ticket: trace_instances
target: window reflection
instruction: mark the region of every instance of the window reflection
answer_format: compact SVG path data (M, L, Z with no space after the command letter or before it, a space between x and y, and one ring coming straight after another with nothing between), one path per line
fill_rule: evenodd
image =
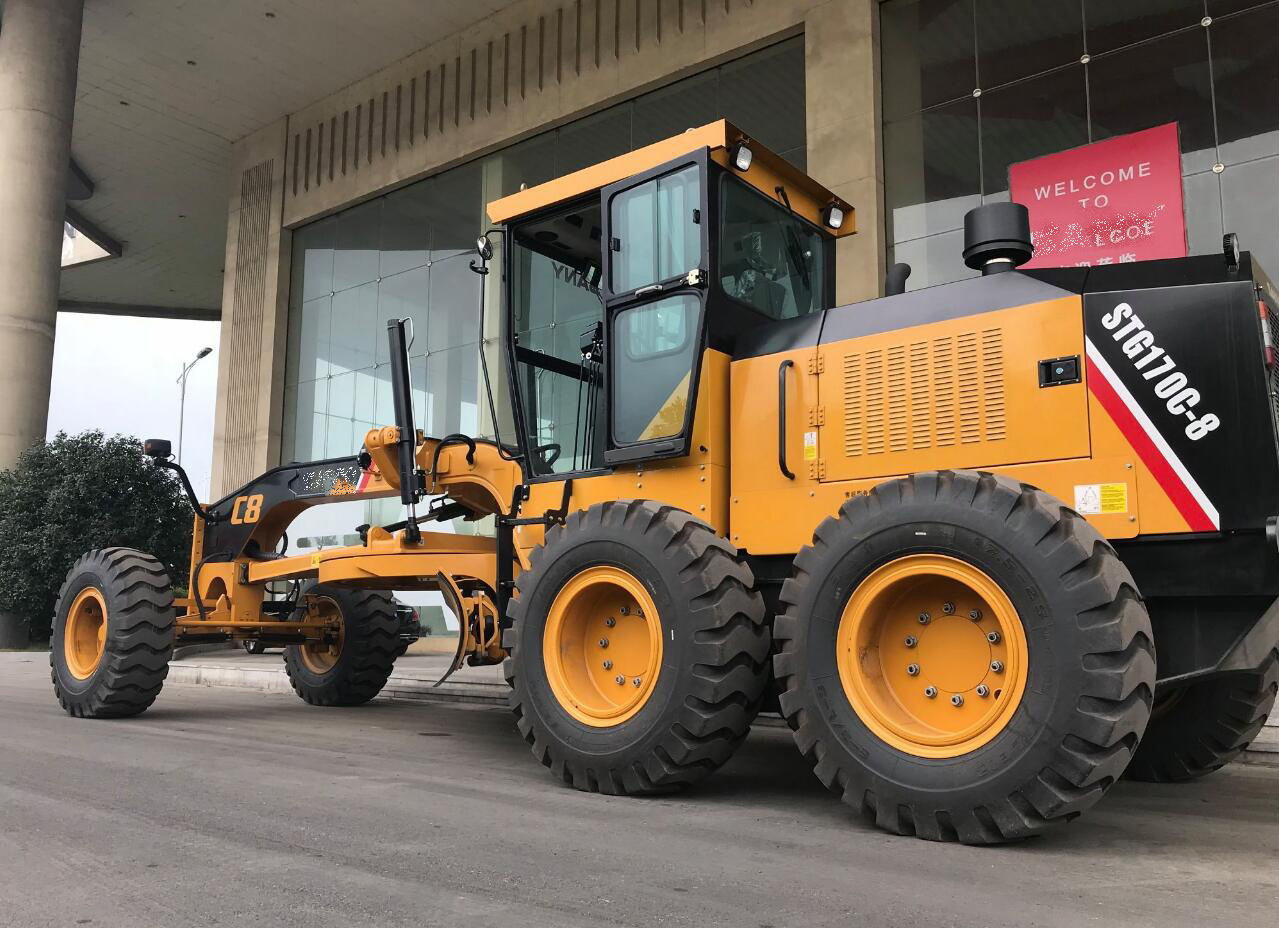
M1175 121L1180 127L1187 233L1192 254L1217 251L1222 231L1236 231L1263 267L1279 268L1279 242L1264 229L1264 218L1279 209L1279 192L1269 163L1279 157L1279 71L1272 65L1279 51L1279 3L1256 0L1071 0L1050 3L1004 0L887 0L880 7L886 219L890 256L912 263L911 288L958 279L969 273L960 260L959 231L964 213L980 203L1007 198L1007 167L1019 161ZM965 75L975 48L977 79L971 83ZM983 92L961 100L969 83ZM964 11L970 11L973 23L965 32Z

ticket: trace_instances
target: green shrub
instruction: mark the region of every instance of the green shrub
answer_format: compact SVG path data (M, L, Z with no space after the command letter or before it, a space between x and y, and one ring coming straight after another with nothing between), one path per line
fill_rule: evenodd
M138 439L91 431L72 436L62 433L25 451L11 470L0 472L0 610L28 620L32 640L48 638L57 594L72 564L88 550L113 546L131 547L150 553L163 562L179 587L186 588L193 516L176 477L142 455Z

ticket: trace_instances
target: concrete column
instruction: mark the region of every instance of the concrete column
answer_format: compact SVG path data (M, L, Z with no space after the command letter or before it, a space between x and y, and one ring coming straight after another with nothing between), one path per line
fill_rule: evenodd
M12 465L23 449L44 438L47 421L71 136L84 0L5 0L0 25L0 468Z

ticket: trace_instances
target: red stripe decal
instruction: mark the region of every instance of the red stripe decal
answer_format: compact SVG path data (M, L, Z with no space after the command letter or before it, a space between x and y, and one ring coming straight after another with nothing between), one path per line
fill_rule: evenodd
M362 474L356 488L356 493L360 493L364 492L371 478L371 472L366 470L362 472Z
M1089 359L1087 365L1089 390L1107 412L1193 531L1211 532L1218 530L1211 519L1129 409L1099 368Z

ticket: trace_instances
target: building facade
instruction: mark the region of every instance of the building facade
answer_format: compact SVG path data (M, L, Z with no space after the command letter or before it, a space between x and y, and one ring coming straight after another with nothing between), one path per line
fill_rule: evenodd
M392 421L385 320L413 318L412 366L418 422L431 433L492 433L481 398L480 356L496 361L497 315L469 267L475 236L485 229L484 205L493 199L724 116L857 206L857 234L841 241L836 258L837 300L846 303L879 296L886 261L908 261L913 288L968 276L960 256L963 214L975 205L1007 198L1009 164L1174 120L1180 124L1190 252L1217 251L1223 231L1235 231L1265 266L1279 267L1279 249L1266 226L1279 201L1279 78L1268 63L1279 32L1279 3L1226 0L1061 0L590 0L521 0L464 33L447 37L238 143L229 208L213 487L218 496L278 462L353 454L368 427ZM294 545L303 549L350 542L356 524L396 519L394 501L323 506L299 519ZM528 337L552 344L579 336L571 325L575 282L548 263L522 282L565 310Z

